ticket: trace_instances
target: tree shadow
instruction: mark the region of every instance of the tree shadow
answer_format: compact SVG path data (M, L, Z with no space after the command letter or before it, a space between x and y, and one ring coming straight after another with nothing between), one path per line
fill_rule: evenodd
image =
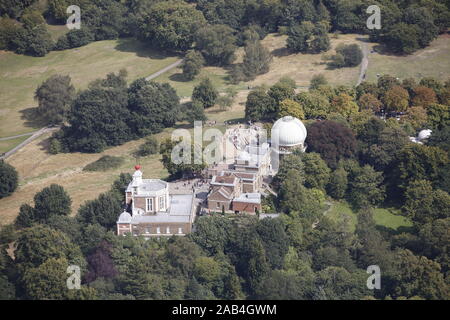
M187 79L183 73L176 73L171 75L170 74L169 78L171 81L180 82L188 82L192 80Z
M50 142L52 138L50 137L48 138L43 140L36 145L38 145L40 150L43 151L44 151L48 154L50 154L50 150L49 152L50 146Z
M41 116L38 112L38 108L36 107L31 107L21 110L20 111L22 120L25 120L24 125L27 127L35 128L38 129L43 127L47 125L48 124L47 120L42 117Z
M276 57L282 57L290 55L291 53L289 49L285 47L281 47L283 48L279 48L272 50L271 54Z
M142 57L161 60L166 58L169 56L178 56L178 54L164 50L152 48L150 45L138 40L131 38L119 38L115 49L122 52L130 52L135 53L138 57Z

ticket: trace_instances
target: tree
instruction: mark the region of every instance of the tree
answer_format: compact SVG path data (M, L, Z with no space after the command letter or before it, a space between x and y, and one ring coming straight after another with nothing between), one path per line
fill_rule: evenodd
M27 228L32 226L32 225L36 220L34 208L27 204L22 204L19 210L19 214L16 219L15 222L16 227L21 228Z
M366 286L361 284L367 280L367 275L364 271L350 272L341 267L330 266L317 273L315 284L316 292L314 299L341 300L349 300L360 299L370 294Z
M423 86L418 86L413 89L414 93L414 96L412 100L412 105L417 107L418 106L425 108L427 108L429 105L434 104L438 102L436 94L434 90L430 88Z
M393 112L397 111L398 112L403 112L407 110L409 103L409 96L408 91L404 89L400 86L394 86L387 91L383 97L383 103L385 104L387 111Z
M282 81L278 81L277 83L270 87L268 91L268 95L275 101L277 105L282 101L286 99L293 99L295 95L295 87L287 83Z
M245 108L245 116L246 120L255 121L271 118L275 110L275 102L273 98L267 94L266 90L262 87L258 87L249 92L247 98Z
M92 282L101 277L105 279L117 277L118 273L111 258L112 245L104 240L87 258L88 266L88 271L85 277L84 276L84 281L88 283Z
M349 129L334 121L323 121L319 122L316 122L311 125L308 130L308 136L306 140L309 152L316 152L320 154L322 159L326 162L329 167L333 169L337 167L337 164L340 159L353 158L356 152L356 140L353 132Z
M202 13L189 4L182 1L164 1L152 5L149 10L142 13L142 19L138 26L138 33L139 37L148 41L158 47L171 50L185 50L190 49L194 41L194 36L197 30L207 23Z
M202 54L198 51L193 50L189 50L184 58L182 66L183 74L187 80L192 80L196 77L195 76L199 74L205 62L205 61Z
M450 125L450 106L438 104L433 104L428 106L427 110L428 120L429 124L435 129L440 129L444 128L449 125Z
M201 28L195 33L195 46L197 50L201 52L208 64L223 66L231 64L235 58L235 51L237 48L235 44L236 38L233 34L233 30L229 26L216 24L212 25L208 25Z
M311 22L307 21L300 24L301 25L296 25L290 28L288 32L287 48L295 52L303 52L303 53L307 52L309 48L308 43L309 39L312 35L313 26Z
M410 251L406 249L396 249L393 261L393 271L387 276L385 289L383 287L383 292L389 293L395 297L401 296L408 297L418 296L427 299L448 299L450 293L448 287L445 282L443 274L441 272L441 266L436 262L425 257L415 255Z
M427 124L428 120L427 112L426 111L423 107L418 106L416 107L410 107L407 112L406 119L406 121L410 123L411 124L413 128L417 130L422 128Z
M60 259L62 258L67 259L68 263L65 267L65 272L69 264L78 265L83 270L86 264L83 256L78 246L71 242L67 235L61 232L44 225L37 224L23 231L17 241L17 248L15 252L15 262L21 275L28 269L38 267L51 258ZM66 275L64 279L68 279Z
M133 136L129 124L131 115L128 106L128 99L126 88L104 86L101 80L92 84L90 88L78 94L73 103L68 118L69 125L62 128L62 134L61 143L71 151L92 152L100 152L107 146L112 146L119 145L127 141Z
M321 190L325 190L325 186L328 184L330 177L330 173L331 171L325 162L320 156L320 154L312 152L313 153L305 153L301 155L301 159L303 163L303 165L305 176L305 186L309 188L316 188Z
M280 205L284 212L288 213L297 211L302 218L311 223L319 216L323 207L325 200L325 196L324 192L318 189L309 189L304 187L294 170L289 171L286 180L281 185L279 193L280 201Z
M302 92L296 95L295 100L299 102L303 108L307 119L326 118L330 111L330 104L328 99L324 96L315 90L307 92Z
M188 110L186 110L186 120L192 125L193 125L195 121L202 121L202 122L207 120L207 118L205 114L204 108L201 102L200 101L190 102Z
M420 31L418 26L414 25L409 25L405 23L401 22L396 24L390 28L389 32L387 32L383 38L383 40L393 52L403 54L410 54L420 48L419 41L419 37Z
M293 100L289 99L284 99L286 100L281 101L279 105L278 112L278 118L281 118L285 116L291 116L299 119L303 119L305 118L302 106L297 102Z
M362 208L370 206L375 206L379 204L384 200L385 196L385 188L382 184L384 179L381 172L376 172L370 165L366 165L356 172L354 179L349 183L349 195L351 203L357 208Z
M354 102L352 97L345 93L342 93L332 99L331 105L334 110L342 115L347 118L354 114L358 112L358 105Z
M79 209L77 214L77 218L80 223L87 224L93 224L97 223L102 226L110 230L115 228L118 215L122 210L122 204L113 194L109 193L104 193L99 196L96 200L90 200L85 202Z
M316 75L315 75L311 78L310 83L309 89L312 90L318 89L320 86L324 85L328 85L328 81L327 80L323 74L318 74Z
M34 198L35 208L34 213L37 221L43 223L47 221L53 217L51 216L64 215L69 215L71 211L71 207L72 201L70 197L63 187L57 184L53 184L43 189L39 192L35 194Z
M36 89L35 98L39 103L38 108L39 116L46 120L50 124L59 124L65 120L75 93L75 89L71 83L71 76L53 75L45 81Z
M163 130L164 128L173 126L179 117L180 107L179 97L173 87L167 83L148 82L144 79L138 79L131 84L128 90L128 107L130 111L131 123L133 130L140 136L144 136L150 134L157 133Z
M348 187L348 177L347 179L348 174L343 167L338 167L337 169L333 171L330 177L330 181L328 185L327 186L327 191L329 195L338 200L344 198L345 195Z
M3 160L0 160L0 199L10 195L15 191L18 185L18 174L15 168Z
M216 100L219 95L216 89L209 78L204 78L196 87L195 85L192 95L192 101L194 102L198 102L202 104L204 108L209 108L213 106L216 102Z
M450 212L447 205L450 200L449 194L441 190L434 190L430 181L424 180L414 180L409 183L405 192L405 202L403 208L402 208L406 215L412 219L415 223L422 224L429 223L438 219L442 219L450 217Z
M245 51L242 67L242 71L246 77L245 81L253 80L256 76L267 73L269 70L270 64L272 60L272 55L267 49L262 46L260 40L255 41L249 42L248 41L244 49Z
M279 169L272 181L272 184L277 190L286 179L287 179L288 175L294 173L296 177L302 185L304 182L304 163L298 155L294 154L290 154L281 158Z
M376 97L369 93L364 93L366 94L361 95L358 101L358 104L362 110L369 110L374 113L377 113L381 111L382 107L382 103Z
M446 165L448 161L448 156L446 152L436 147L429 146L418 144L407 144L400 152L397 159L392 177L393 180L400 188L405 189L410 182L414 180L420 180L425 179L435 184L440 178L440 169Z
M258 287L256 295L258 299L279 300L294 300L309 299L314 287L314 274L312 270L308 270L308 273L291 272L280 270L272 270L269 274L265 276Z
M281 219L277 219L265 218L264 220L259 220L257 225L256 230L261 240L265 250L267 261L272 269L278 269L282 268L285 256L288 251L288 237L285 231L285 225Z
M157 139L153 135L151 136L146 138L145 143L141 144L137 152L138 155L143 157L159 153L159 143Z
M363 54L358 44L351 44L347 45L343 44L341 44L336 47L336 53L342 55L343 59L343 65L341 66L348 67L352 67L357 66L361 63L363 56Z
M230 236L232 227L231 221L227 218L216 215L211 216L204 216L199 218L196 223L196 232L189 235L193 240L196 243L203 249L207 251L210 255L216 255L224 250L230 240Z

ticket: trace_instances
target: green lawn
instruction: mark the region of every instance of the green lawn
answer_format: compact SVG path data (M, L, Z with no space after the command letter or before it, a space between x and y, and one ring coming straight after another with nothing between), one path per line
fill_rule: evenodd
M374 211L374 219L377 225L383 227L396 231L401 227L411 227L412 225L411 221L405 217L401 215L393 209L377 208ZM350 223L351 230L354 231L357 223L357 214L354 212L352 210L346 202L333 202L332 207L328 212L327 215L329 217L335 222L342 221L347 218Z
M412 77L418 79L431 76L441 80L445 80L449 78L450 74L450 38L446 35L441 35L436 39L427 47L407 56L398 56L386 54L382 54L375 52L369 54L369 62L367 74L367 80L377 82L377 74L390 74L401 79ZM375 46L376 52L380 47Z
M128 72L128 80L132 81L139 77L146 77L176 61L180 57L174 56L167 56L156 51L133 39L120 39L95 42L83 47L62 51L54 51L43 57L31 57L8 52L0 52L0 137L6 137L34 131L43 125L29 117L30 111L37 106L33 98L36 87L46 79L54 74L70 75L76 89L85 89L90 81L103 77L110 72L117 72L124 67ZM58 26L56 32L62 33L64 31Z
M4 153L10 150L24 141L31 136L29 135L21 137L20 137L13 139L2 141L0 141L0 154Z
M208 77L211 81L218 91L224 91L229 84L227 80L228 77L224 69L209 67L207 67L202 69L201 73L192 81L186 81L183 76L181 68L175 68L165 73L154 79L155 81L160 82L164 82L168 83L175 88L181 99L186 98L191 96L193 89L204 77Z

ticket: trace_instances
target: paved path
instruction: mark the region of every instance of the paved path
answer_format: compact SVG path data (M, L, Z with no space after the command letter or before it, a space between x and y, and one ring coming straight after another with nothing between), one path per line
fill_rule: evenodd
M15 153L23 147L40 136L48 132L50 132L55 131L59 129L59 127L45 127L35 132L27 139L9 151L5 153L0 156L0 159L5 159ZM18 135L21 136L25 136L23 135ZM9 137L7 138L12 138L13 137ZM7 139L6 138L2 138L5 139Z
M162 74L180 65L183 61L183 59L180 59L166 67L149 76L144 79L148 81L149 81L156 78Z
M15 139L21 137L32 135L37 132L40 130L32 132L31 132L18 135L6 137L0 138L0 141L5 141Z
M363 42L362 45L363 58L361 64L360 72L358 80L356 86L357 86L365 79L365 75L368 67L368 59L369 49L367 43L368 42Z

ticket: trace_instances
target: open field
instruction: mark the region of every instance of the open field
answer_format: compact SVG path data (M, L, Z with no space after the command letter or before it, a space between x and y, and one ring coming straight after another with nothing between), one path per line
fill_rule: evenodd
M21 137L20 137L8 140L0 141L0 154L4 153L10 150L24 141L31 136L23 136Z
M436 39L427 47L407 56L400 56L381 54L377 52L381 49L375 44L369 44L369 48L374 48L375 52L369 54L369 64L367 74L367 80L377 82L377 74L390 74L401 79L412 77L417 79L430 76L444 81L450 77L450 35L445 35L441 35Z
M391 209L379 208L375 208L373 214L374 220L377 225L383 227L396 231L401 227L411 227L412 225L411 221L397 212L395 212ZM330 210L326 215L335 221L341 221L345 220L349 221L350 227L352 231L354 231L357 223L357 215L349 206L346 202L342 201L343 202L333 202Z
M31 119L26 119L26 112L37 106L33 98L36 87L50 76L57 73L70 75L76 89L86 88L89 82L98 78L103 77L108 73L118 71L124 67L128 72L128 80L132 81L139 77L147 76L176 61L179 57L173 56L169 57L147 48L143 44L131 39L121 39L95 42L83 47L69 50L51 52L47 56L38 58L14 54L10 52L0 51L0 137L6 137L33 131L40 128L42 124L37 123Z

